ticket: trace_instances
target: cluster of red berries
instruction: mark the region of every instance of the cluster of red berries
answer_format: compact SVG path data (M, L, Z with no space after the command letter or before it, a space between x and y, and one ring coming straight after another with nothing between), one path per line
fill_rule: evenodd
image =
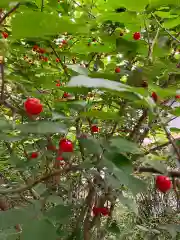
M109 216L110 214L109 208L105 207L101 208L95 207L94 206L92 210L94 215L97 216L101 214L104 216Z
M168 177L161 175L160 175L156 177L156 187L160 192L165 193L169 191L171 189L172 185L171 181Z
M43 48L38 47L40 46L34 45L32 50L40 54L42 54L46 53L46 50ZM48 62L48 58L42 55L40 55L39 58L45 62Z
M4 39L7 39L9 35L7 32L2 32L1 34Z

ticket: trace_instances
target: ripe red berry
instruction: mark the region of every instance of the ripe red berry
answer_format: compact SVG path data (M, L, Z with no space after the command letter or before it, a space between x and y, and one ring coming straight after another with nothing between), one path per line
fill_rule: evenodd
M58 161L64 161L64 158L61 156L59 156L55 159Z
M101 213L100 208L98 208L94 206L92 209L94 215L96 216L100 214Z
M67 40L62 40L62 44L64 45L67 44Z
M115 70L116 73L120 73L121 69L118 67L116 67Z
M141 34L139 32L135 32L133 35L134 40L139 40L141 38Z
M65 92L64 91L63 97L65 98L67 98L71 95L69 93Z
M39 53L43 54L47 51L45 49L41 48L39 48L38 51Z
M45 57L42 59L46 62L48 62L48 58L46 57Z
M106 207L104 207L100 209L102 215L104 216L108 216L109 214L110 213L108 208Z
M40 114L43 110L43 105L41 104L39 99L35 98L29 98L24 102L24 106L27 113L31 115L36 115Z
M59 145L59 149L63 152L73 152L73 144L70 140L66 139L62 139L61 141L60 139Z
M91 125L91 130L94 134L95 133L99 132L99 130L98 126L94 125L92 127Z
M38 152L32 152L30 157L33 158L33 159L38 157Z
M156 186L158 190L164 193L165 193L171 189L172 185L171 181L168 177L161 175L162 176L157 176L156 179Z
M36 51L40 48L36 45L33 46L33 51Z
M59 87L62 85L60 83L56 83L56 86Z
M9 34L6 32L2 32L2 37L6 39L7 37L8 39Z
M180 95L176 95L175 97L176 99L180 99Z
M151 96L156 103L158 99L158 98L157 94L154 92L153 92Z
M58 58L56 58L56 62L59 63L61 60Z

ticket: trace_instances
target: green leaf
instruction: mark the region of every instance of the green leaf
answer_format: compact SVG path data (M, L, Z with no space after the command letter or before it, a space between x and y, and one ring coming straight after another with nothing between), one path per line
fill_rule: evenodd
M172 132L176 132L174 133L180 132L180 128L172 127L174 128L170 128L171 133Z
M119 137L114 137L116 138L112 138L110 141L110 145L113 147L116 147L117 148L119 152L126 153L132 153L137 154L142 152L137 145L137 144L127 140Z
M94 138L88 137L90 138L86 138L80 139L79 140L82 144L82 146L86 149L88 153L99 154L102 152L102 148L101 148L99 140L98 140Z
M17 129L21 131L21 132L26 134L28 133L41 134L58 133L67 133L67 129L66 125L62 124L63 123L58 123L45 121L41 121L39 122L35 122L23 124L17 126Z
M24 14L17 14L12 20L12 36L15 38L37 37L41 37L51 35L56 35L57 33L64 32L68 29L69 32L79 33L84 32L88 32L88 26L84 26L79 24L74 23L69 19L71 18L64 18L66 17L60 18L57 14L53 14L42 12L37 12L33 11L35 12L27 12Z
M118 113L112 112L108 112L93 110L95 111L84 112L80 113L80 116L93 117L98 118L104 120L116 120L120 119L120 115L119 117Z
M73 65L67 65L68 68L71 69L76 72L83 75L88 75L88 69L77 64Z
M52 208L45 213L46 216L52 220L57 221L59 223L64 223L69 221L69 218L72 214L72 206L57 205L57 206Z
M142 11L146 6L147 5L149 4L149 0L140 0L136 2L133 0L125 1L127 0L121 0L121 2L119 2L115 0L108 0L107 4L109 4L112 8L117 7L124 7L128 9L128 10L137 11Z
M34 220L30 222L27 224L23 225L23 230L21 235L21 239L24 240L33 240L31 239L38 240L43 240L56 239L57 237L56 232L56 228L50 223L43 219L41 220Z
M0 131L7 130L8 129L12 129L12 126L9 121L8 121L4 118L1 117L0 120Z
M21 140L25 137L21 136L13 136L1 133L0 134L0 140L2 140L8 142L16 142Z
M1 0L0 3L0 7L4 8L9 6L11 3L11 8L17 4L18 3L14 1L14 2L11 0ZM19 0L18 2L22 3L26 1L27 0ZM13 6L12 4L13 2Z
M117 82L103 79L93 78L88 77L86 76L80 75L78 76L72 77L67 86L72 87L79 87L96 88L101 88L110 89L118 91L125 91L129 89L130 89L130 87L124 84Z
M175 27L179 25L180 25L180 18L179 17L174 19L169 19L165 21L164 20L163 27L166 28L170 29Z
M23 224L28 223L29 225L29 221L31 221L39 212L35 207L34 205L30 205L30 206L22 208L16 209L11 209L6 211L2 211L0 215L0 228L2 229L12 227L16 225L17 224Z
M136 214L137 216L138 214L138 209L137 205L135 201L131 199L126 197L121 193L120 192L117 196L121 203L125 206L130 210Z
M171 114L175 116L180 116L180 107L179 107L175 108L175 109L171 111Z

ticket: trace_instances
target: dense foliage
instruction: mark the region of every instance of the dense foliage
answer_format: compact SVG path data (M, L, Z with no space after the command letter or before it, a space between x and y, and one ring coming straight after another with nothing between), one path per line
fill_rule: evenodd
M0 240L20 239L25 240L67 240L74 239L78 240L129 239L135 240L148 239L180 239L179 215L180 185L179 177L180 155L180 138L178 134L180 130L180 109L179 105L180 93L180 34L180 0L174 0L106 0L20 0L16 2L9 0L0 0L0 76L1 83L0 94L0 161L1 177L0 200ZM169 125L175 118L177 122L176 127Z

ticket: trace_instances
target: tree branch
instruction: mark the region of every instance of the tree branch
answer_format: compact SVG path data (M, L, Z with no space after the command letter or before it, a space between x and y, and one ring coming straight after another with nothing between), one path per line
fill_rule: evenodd
M2 79L1 84L1 99L3 102L4 96L4 91L5 85L4 72L4 61L2 61L1 65L0 63L1 73L1 81Z
M145 172L143 173L150 173L159 174L163 174L163 173L159 171L152 167L135 167L134 170L136 172L141 173ZM176 170L169 170L167 175L170 177L178 177L179 179L180 175L180 171Z
M2 24L2 23L6 18L10 16L10 14L14 12L20 5L20 3L17 3L14 7L1 18L0 19L0 24Z
M167 29L162 26L162 25L158 20L155 15L155 14L152 13L152 17L153 16L160 27L167 32L167 33L171 38L179 43L180 43L180 40L179 40L170 33Z
M10 189L0 190L0 194L4 195L9 194L15 193L19 193L23 192L32 188L38 184L54 176L60 175L64 173L67 173L71 171L76 171L81 170L79 166L78 168L77 164L76 166L72 166L69 168L54 170L54 171L43 176L37 179L33 182L27 185L24 185L20 187L14 189Z

